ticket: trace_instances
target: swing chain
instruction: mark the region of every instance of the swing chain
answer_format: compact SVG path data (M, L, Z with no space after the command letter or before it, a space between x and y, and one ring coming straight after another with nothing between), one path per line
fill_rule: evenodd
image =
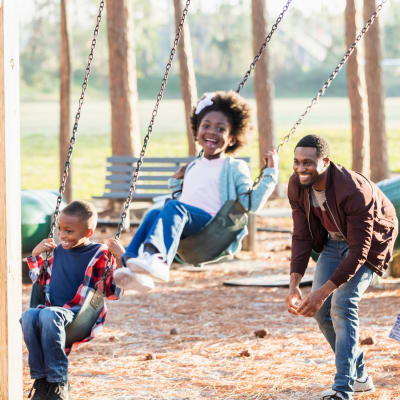
M65 190L65 187L68 176L71 163L71 159L74 146L76 140L76 136L78 128L78 123L80 118L82 106L84 102L84 98L88 82L88 80L91 70L91 64L94 57L94 53L101 20L101 15L105 4L104 0L101 0L97 17L97 21L95 26L89 54L88 61L85 71L85 76L83 81L81 94L79 99L77 113L76 111L75 119L70 140L62 177L55 211L53 215L52 222L48 238L53 238L59 214L60 214L60 208L62 201L62 197Z
M156 102L153 110L151 119L148 126L147 133L143 140L143 145L140 154L140 156L136 164L136 169L130 183L129 193L124 203L117 232L115 238L118 240L124 228L124 222L127 216L127 213L134 194L140 169L142 165L149 139L152 132L155 119L157 115L160 102L163 97L169 74L176 51L183 29L184 22L188 12L188 10L191 0L186 0L186 2L175 37L172 49L170 53L169 60L166 66L164 76L162 80L160 90L156 98Z
M356 37L356 38L336 67L322 87L317 94L312 100L290 130L288 134L282 140L277 147L277 151L279 154L280 149L285 145L294 134L299 126L310 111L312 107L324 94L326 90L330 85L347 61L362 38L372 25L382 9L384 4L388 0L383 0L377 7L375 11ZM255 188L261 179L264 171L265 167L261 169L259 176L255 180L251 189L250 188L250 192Z
M325 92L349 58L358 44L358 43L369 29L379 14L387 0L383 0L377 7L375 11L358 34L355 40L351 46L350 46L345 54L327 80L317 94L312 100L290 130L288 134L282 140L277 147L277 152L279 152L283 145L286 144L293 135L298 127L302 122L305 117L310 111L312 107L319 99Z
M268 43L269 43L274 33L277 29L279 24L283 18L284 14L288 9L292 1L293 0L288 0L275 22L272 26L271 30L265 39L263 43L251 64L238 86L236 92L239 93L244 86L246 82L250 76L252 71L255 69L256 65Z

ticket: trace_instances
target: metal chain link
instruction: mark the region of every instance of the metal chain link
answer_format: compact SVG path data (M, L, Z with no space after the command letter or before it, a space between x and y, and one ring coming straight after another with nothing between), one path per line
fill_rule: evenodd
M237 88L236 92L239 93L244 86L246 82L250 76L262 54L267 45L270 41L274 33L277 29L279 24L283 18L284 14L288 9L292 1L293 0L288 0L281 12L278 16L269 33L266 37L263 43L258 52L254 58L249 68L242 79Z
M377 7L375 12L371 16L359 33L353 43L349 48L343 57L322 87L318 92L316 96L312 99L310 103L289 131L289 132L282 140L277 147L278 154L283 145L285 145L294 134L299 125L301 124L305 117L310 111L312 107L319 99L325 92L349 58L358 44L365 34L369 29L379 14L387 0L383 0ZM265 166L261 171L258 177L256 178L250 191L252 191L261 179Z
M161 83L161 87L156 99L156 101L148 127L147 133L144 138L140 156L136 164L136 169L130 183L129 193L124 203L117 232L114 238L119 239L122 232L124 224L127 214L136 186L140 169L142 165L149 139L153 129L153 125L158 112L159 105L164 93L168 78L168 77L176 51L182 32L184 23L191 0L187 0L181 18L175 37L173 46L170 53L169 60L166 66L164 76Z
M104 0L101 0L97 17L97 22L94 31L90 51L88 58L88 62L86 67L84 81L83 79L82 89L78 104L78 108L75 116L75 120L71 136L63 173L59 190L56 207L53 217L48 238L53 238L55 229L57 224L58 217L60 213L60 208L62 201L62 197L65 190L65 187L70 167L70 163L78 129L78 124L80 117L85 94L91 69L91 64L94 57L94 53L101 20L101 15L105 4Z

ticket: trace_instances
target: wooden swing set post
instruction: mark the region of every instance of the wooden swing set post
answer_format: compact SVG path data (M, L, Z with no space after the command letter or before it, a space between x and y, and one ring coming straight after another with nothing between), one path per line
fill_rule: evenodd
M19 3L14 0L0 0L0 254L1 258L0 269L0 400L15 399L22 399L22 336L19 321L21 314L21 260L20 185L20 154L19 113L19 74L18 15L17 8Z

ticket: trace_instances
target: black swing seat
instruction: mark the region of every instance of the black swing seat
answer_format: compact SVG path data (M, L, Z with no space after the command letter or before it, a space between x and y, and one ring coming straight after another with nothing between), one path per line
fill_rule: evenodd
M66 326L66 347L71 347L73 343L78 342L89 336L104 306L104 294L100 290L90 289L87 294L81 308L70 325Z
M189 264L198 265L215 259L222 254L237 237L240 232L248 223L248 212L238 200L228 200L214 217L210 221L210 222L197 233L180 240L180 242L177 253L181 260Z
M104 306L104 295L100 290L94 289L90 289L86 296L83 304L73 321L66 328L66 340L65 347L70 348L73 344L73 343L81 341L90 335L92 329L100 315L101 312ZM45 296L44 289L38 279L32 286L30 301L30 308L35 308L39 305L45 305Z

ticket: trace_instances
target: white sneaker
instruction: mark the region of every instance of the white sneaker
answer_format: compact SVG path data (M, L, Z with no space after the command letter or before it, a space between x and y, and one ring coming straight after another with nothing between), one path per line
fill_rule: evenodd
M127 258L126 263L127 267L134 273L139 273L144 274L151 275L154 279L167 282L169 281L170 273L168 265L160 254L150 254L144 251L144 253L135 258Z
M124 289L129 290L134 290L140 293L146 293L153 289L154 289L154 283L151 277L147 275L134 273L128 268L122 267L124 268L119 268L115 270L113 275L116 285Z
M357 379L354 384L354 391L355 393L364 392L373 392L375 391L375 387L373 383L372 377L369 375L365 376L367 377L359 378Z
M337 400L344 399L343 395L339 392L336 391L332 389L331 389L324 391L321 395L320 400Z

